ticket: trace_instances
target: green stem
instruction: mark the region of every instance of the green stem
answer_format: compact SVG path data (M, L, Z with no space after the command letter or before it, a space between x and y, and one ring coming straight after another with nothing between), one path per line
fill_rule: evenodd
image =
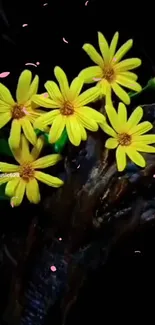
M132 98L138 96L143 92L149 89L150 87L151 89L151 85L149 83L144 87L143 87L141 91L137 93L138 92L134 93L136 92L129 92L128 94L130 98Z

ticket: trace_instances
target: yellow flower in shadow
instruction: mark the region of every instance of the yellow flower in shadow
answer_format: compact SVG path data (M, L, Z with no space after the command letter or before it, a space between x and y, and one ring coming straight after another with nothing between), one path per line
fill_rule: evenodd
M30 152L28 142L24 135L22 135L21 138L20 148L17 150L12 150L14 157L19 164L19 165L10 164L8 163L0 162L0 171L5 174L1 174L0 185L6 183L5 194L12 198L11 203L15 206L19 206L23 199L25 192L27 197L29 201L35 204L39 203L40 199L40 195L39 186L37 180L42 182L50 186L55 187L60 187L64 182L60 179L44 173L38 170L49 167L54 165L61 160L61 156L58 154L51 154L44 157L37 159L40 153L44 142L41 136L39 139L38 137L36 145ZM12 174L9 178L8 173L18 173L20 175L16 177Z
M31 83L32 77L32 73L28 70L24 70L21 74L19 78L16 93L16 100L15 102L10 92L7 87L0 83L0 128L7 124L11 119L12 121L10 136L9 140L11 147L15 149L19 147L20 143L21 135L21 131L23 130L25 136L32 145L35 145L37 138L34 130L32 126L36 118L36 117L40 116L41 112L34 109L37 107L32 103L31 99L33 95L37 93L39 81L39 76L38 78L37 74Z
M86 68L81 71L79 75L83 79L85 83L92 83L98 80L98 84L97 84L100 88L100 94L106 96L106 104L111 104L112 98L112 91L126 104L130 104L130 100L129 96L125 90L121 86L125 87L137 92L141 91L141 87L136 81L138 77L135 73L129 71L134 69L141 65L141 59L136 58L127 59L120 61L133 45L133 40L131 39L124 44L116 51L119 35L118 31L115 33L111 42L109 46L105 38L102 33L98 32L98 39L99 47L101 52L101 56L91 44L84 44L83 48L85 51L96 65L91 67Z
M103 123L105 119L103 115L97 111L86 105L91 102L97 99L99 95L99 89L96 87L87 90L81 94L80 93L83 86L83 80L78 77L74 79L69 87L68 81L66 75L63 70L59 67L55 67L54 72L56 78L59 84L59 88L54 81L46 81L45 86L49 96L48 98L42 95L34 95L32 99L35 103L43 107L48 108L54 109L40 117L34 122L34 127L42 130L48 125L53 125L50 129L49 135L49 139L50 143L55 143L60 137L65 127L70 141L73 145L78 146L82 140L87 140L87 134L85 128L91 131L98 131L99 123Z
M155 147L149 145L155 142L155 134L151 134L143 135L154 127L150 122L146 121L142 122L143 123L138 124L141 119L142 119L143 115L143 111L140 106L135 109L132 113L129 119L127 121L127 109L123 103L119 103L118 110L118 114L113 106L106 106L106 112L112 127L111 127L106 123L100 126L107 134L111 136L105 143L105 147L109 149L113 149L117 148L116 151L116 158L118 171L122 172L125 168L127 163L126 160L126 155L136 164L141 167L145 167L146 163L143 157L139 152L150 153L155 153Z

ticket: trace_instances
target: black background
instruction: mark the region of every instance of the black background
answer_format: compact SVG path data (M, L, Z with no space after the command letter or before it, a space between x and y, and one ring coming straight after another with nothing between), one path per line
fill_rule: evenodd
M64 69L70 81L85 67L93 64L82 48L83 44L88 42L97 47L97 31L102 31L109 42L116 30L120 32L120 45L130 38L134 38L134 46L130 54L143 59L143 65L139 70L141 84L146 85L147 80L155 75L155 55L154 12L149 3L142 4L123 1L121 5L118 1L90 0L86 7L85 0L59 0L55 1L49 0L47 6L42 5L47 1L33 0L20 1L12 0L3 0L3 8L8 20L8 27L4 22L1 16L0 27L0 72L7 71L11 72L7 78L0 80L14 92L19 74L24 69L27 62L41 62L38 67L28 67L32 72L40 74L40 91L43 91L44 81L53 79L53 69L57 64ZM88 278L88 283L81 295L77 305L73 309L68 321L73 324L107 323L114 321L126 323L128 321L136 322L136 315L139 323L146 312L147 324L152 323L147 318L153 310L152 303L154 299L154 243L154 228L150 227L128 239L117 249L105 269L99 271ZM63 37L67 40L69 44L63 43ZM23 28L21 24L29 24ZM136 254L134 250L142 251Z

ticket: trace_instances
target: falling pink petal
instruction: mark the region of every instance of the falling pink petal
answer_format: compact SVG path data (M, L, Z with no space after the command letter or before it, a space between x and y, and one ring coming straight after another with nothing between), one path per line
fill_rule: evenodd
M22 110L26 115L30 115L30 114L26 109L24 106Z
M48 93L47 92L42 95L46 98L48 97Z
M98 81L102 80L102 78L93 78L94 81Z
M43 6L47 6L48 4L49 3L44 3Z
M55 266L53 264L50 268L52 272L55 272L57 270Z
M154 173L153 178L155 178L155 174Z
M112 60L113 61L115 62L116 60L115 56Z
M14 208L14 204L11 200L10 204L12 208Z
M87 6L89 1L86 1L85 4L85 6Z
M29 25L27 24L23 24L22 27L27 27Z
M60 236L59 241L62 241L62 238Z
M63 41L68 44L68 42L63 36Z
M29 65L37 67L37 65L33 63L26 63L25 66L28 66Z
M10 73L11 72L3 72L1 73L0 74L0 78L4 78L8 76Z
M136 250L133 252L141 254L141 251L140 250Z
M40 65L40 61L39 63L37 60L36 65Z

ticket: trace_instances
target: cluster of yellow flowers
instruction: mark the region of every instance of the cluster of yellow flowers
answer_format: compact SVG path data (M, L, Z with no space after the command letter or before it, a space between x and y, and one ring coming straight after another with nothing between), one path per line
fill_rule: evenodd
M95 132L100 126L104 132L111 136L105 143L105 147L109 149L116 149L116 158L118 171L123 171L126 165L126 155L136 164L142 167L146 164L144 158L139 152L146 152L155 153L155 147L149 145L155 143L155 134L143 135L153 127L152 124L146 121L138 124L142 118L143 112L142 107L137 107L132 113L128 120L126 105L130 104L130 98L128 94L122 87L123 86L136 92L140 92L142 88L137 82L137 75L129 70L137 68L141 64L141 60L137 58L121 60L132 46L133 41L129 40L116 51L119 36L118 32L115 33L109 46L103 34L99 32L98 37L99 46L101 54L100 55L91 44L85 44L83 48L93 61L95 65L82 70L69 86L66 74L59 66L55 67L54 74L59 85L53 81L46 81L45 86L47 93L37 95L38 89L39 79L36 75L32 82L32 74L29 70L24 70L19 77L16 93L16 101L14 101L10 92L3 84L0 84L0 129L11 120L12 120L9 142L10 147L20 166L0 162L0 170L4 173L0 180L0 184L8 182L5 188L5 193L12 198L14 206L18 206L22 202L25 191L27 197L30 202L37 203L40 201L40 194L37 180L41 181L50 186L57 187L62 185L63 181L56 177L41 172L36 169L49 167L57 163L62 157L58 154L52 154L39 159L38 158L44 143L43 137L36 138L35 128L45 131L48 127L49 133L49 139L50 143L55 143L61 136L65 128L70 141L74 146L79 146L80 142L87 139L86 129ZM105 116L88 105L101 97L105 97ZM112 100L113 92L121 101L118 106L118 110L114 109ZM96 85L81 93L84 83L96 83ZM21 177L10 177L9 182L6 174L4 174L10 172L18 172ZM29 146L29 141L34 146L30 153ZM41 110L40 107L49 109L49 111ZM111 126L107 123L106 118L108 118Z

